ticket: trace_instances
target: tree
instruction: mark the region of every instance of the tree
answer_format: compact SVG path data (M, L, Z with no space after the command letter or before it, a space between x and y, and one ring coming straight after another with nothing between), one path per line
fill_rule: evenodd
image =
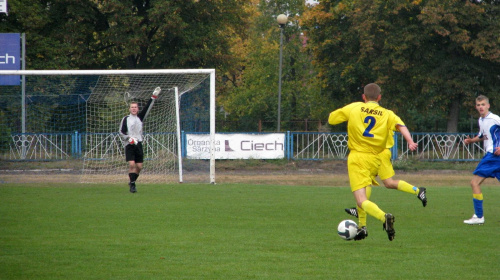
M8 2L9 14L0 14L0 32L7 33L26 33L26 65L27 69L66 69L73 68L76 62L80 61L77 54L80 48L86 48L93 33L95 20L92 13L86 14L88 7L82 6L82 1L58 1L52 2L48 1L26 0L21 1L17 0L12 0ZM80 23L77 22L80 18Z
M213 68L217 70L218 85L223 85L223 78L234 72L240 60L239 54L235 52L234 43L245 37L249 11L247 1L238 0L210 1L187 0L55 0L9 0L9 15L0 14L0 32L13 32L26 33L26 69L152 69ZM219 87L218 91L223 95L224 87Z
M255 5L254 20L249 28L249 36L243 45L245 57L240 78L231 91L220 100L229 116L230 120L238 121L238 128L234 127L232 129L255 130L259 121L263 122L263 130L275 130L277 126L279 57L280 28L276 21L277 16L282 13L288 14L288 23L284 29L282 90L281 101L281 117L283 130L299 130L304 128L294 126L292 120L314 118L325 118L327 107L317 105L326 103L320 97L319 86L316 82L316 74L310 62L311 57L304 47L306 38L302 36L298 20L305 8L305 3L301 0L289 1L274 0L270 1L260 1Z
M425 116L447 119L447 132L456 132L461 105L468 103L481 93L487 94L498 92L500 88L500 82L498 74L500 69L499 56L500 49L496 33L500 26L497 18L499 7L497 1L482 2L453 0L447 1L352 1L331 1L325 0L304 15L302 23L307 30L307 35L312 41L310 45L322 79L325 93L338 100L348 101L359 100L363 85L374 81L382 85L384 105L397 111L413 129L418 129L430 121Z
M74 1L64 0L47 1L43 0L10 0L9 5L9 15L0 15L0 32L25 32L27 36L27 56L28 68L41 69L127 69L168 68L215 68L223 72L230 68L233 58L229 50L231 46L231 37L243 35L246 17L245 1L237 0L217 1L179 0L78 0Z

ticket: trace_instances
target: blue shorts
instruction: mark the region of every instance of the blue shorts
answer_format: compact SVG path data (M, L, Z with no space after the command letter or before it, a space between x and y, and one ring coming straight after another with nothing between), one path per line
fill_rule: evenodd
M473 174L484 178L497 178L500 182L500 156L496 156L492 153L487 153L480 162L474 171Z

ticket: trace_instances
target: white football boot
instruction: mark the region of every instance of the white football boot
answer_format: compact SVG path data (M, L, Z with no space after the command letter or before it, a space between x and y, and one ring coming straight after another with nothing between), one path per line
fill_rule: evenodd
M475 214L469 219L464 221L465 224L474 225L483 225L485 220L484 217L478 218L476 214Z

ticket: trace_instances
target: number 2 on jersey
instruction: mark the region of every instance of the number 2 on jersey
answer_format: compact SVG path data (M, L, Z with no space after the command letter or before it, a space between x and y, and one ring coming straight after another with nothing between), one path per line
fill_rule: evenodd
M363 136L368 137L374 137L374 135L370 133L370 130L374 127L376 123L376 119L372 116L368 116L364 119L364 123L368 123L368 125L365 130L363 134Z

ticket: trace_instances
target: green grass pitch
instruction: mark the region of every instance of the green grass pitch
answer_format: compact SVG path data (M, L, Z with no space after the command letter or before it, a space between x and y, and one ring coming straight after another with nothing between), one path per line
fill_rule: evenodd
M3 184L0 189L0 279L353 279L497 279L500 260L500 187L484 187L486 225L482 226L466 226L461 222L473 214L471 189L463 187L428 187L429 204L424 209L417 198L405 193L378 187L373 190L372 199L382 210L395 214L396 239L390 243L379 221L368 217L369 238L358 242L341 240L336 233L336 226L342 220L350 217L342 210L355 204L349 188L229 184L212 185L204 184L139 185L137 194L129 194L127 186L84 185L80 184L33 185Z

